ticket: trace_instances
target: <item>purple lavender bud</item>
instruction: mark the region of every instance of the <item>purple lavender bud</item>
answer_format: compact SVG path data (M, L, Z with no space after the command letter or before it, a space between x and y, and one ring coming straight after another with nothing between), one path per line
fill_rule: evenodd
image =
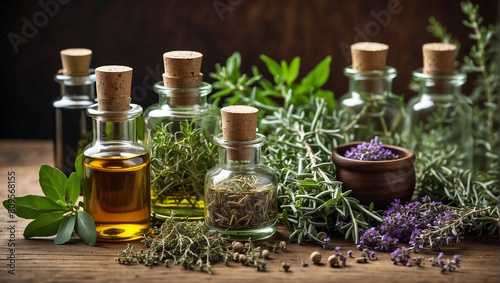
M440 260L443 258L444 254L442 251L441 254L440 252L437 259Z
M353 251L351 250L350 250L346 253L350 256L348 257L352 257Z

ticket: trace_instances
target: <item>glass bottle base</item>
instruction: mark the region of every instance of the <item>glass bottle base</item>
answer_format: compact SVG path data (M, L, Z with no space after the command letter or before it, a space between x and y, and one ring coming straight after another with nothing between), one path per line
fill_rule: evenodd
M255 228L251 229L233 230L223 229L211 226L208 224L206 224L209 230L216 232L224 236L228 236L230 240L245 241L252 240L252 241L266 239L271 237L275 234L277 227L277 223L264 227Z
M122 224L118 225L114 224L96 224L97 238L98 241L109 242L130 241L143 238L143 236L148 234L150 230L149 224L145 225L129 224Z
M203 202L198 201L199 207L195 208L189 203L185 205L179 205L178 203L172 204L164 204L160 205L153 203L152 206L152 216L157 219L164 220L171 217L173 214L173 219L178 220L204 220L204 207Z

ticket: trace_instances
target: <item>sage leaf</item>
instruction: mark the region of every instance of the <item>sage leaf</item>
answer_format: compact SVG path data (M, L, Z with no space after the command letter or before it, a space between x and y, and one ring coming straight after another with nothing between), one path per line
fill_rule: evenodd
M287 74L285 75L285 79L288 86L291 86L298 76L299 75L300 63L300 57L296 56L298 57L293 58L289 65Z
M65 217L59 227L56 238L55 237L54 243L58 245L63 244L69 241L73 232L75 226L76 220L76 215L70 215L69 217Z
M319 88L323 86L325 84L328 79L330 72L330 68L331 56L328 56L324 59L312 70L302 79L301 84L308 86L312 89Z
M276 61L265 55L260 55L260 59L265 63L269 71L274 78L276 75L281 76L282 74L282 69L278 63Z
M69 177L66 183L65 191L66 199L72 204L73 204L77 201L80 194L80 181L77 175L77 173L73 172Z
M58 231L60 225L65 218L64 214L67 212L50 212L41 215L28 224L24 231L23 236L26 238L41 236L50 236L55 235Z
M78 211L75 228L76 233L87 245L92 246L96 243L96 239L97 235L96 228L94 221L90 215L87 212L83 211Z
M59 200L65 200L65 190L67 179L64 173L63 173L58 169L48 165L44 164L40 166L39 175L39 182L43 192L47 197L55 201Z
M47 197L35 195L28 195L20 197L16 197L13 199L5 200L3 201L3 205L6 209L10 211L11 209L9 206L11 200L14 205L15 203L15 211L13 211L18 217L28 219L34 219L46 213L51 212L57 212L55 211L63 212L70 211L70 208L60 205Z

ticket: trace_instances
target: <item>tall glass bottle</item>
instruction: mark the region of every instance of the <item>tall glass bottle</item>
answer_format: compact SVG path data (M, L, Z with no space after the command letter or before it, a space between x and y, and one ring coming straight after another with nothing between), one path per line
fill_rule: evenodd
M99 87L98 89L98 103L91 106L87 109L87 113L93 120L93 141L83 150L84 199L85 211L89 213L95 221L97 232L97 239L101 241L120 241L137 239L148 233L150 226L150 176L149 153L146 147L137 140L136 119L143 113L140 105L130 104L130 98L99 98ZM102 74L107 75L120 72L103 69ZM131 68L119 71L123 73L129 69L131 79ZM128 89L130 96L130 85Z
M95 95L95 74L93 69L89 69L91 51L87 49L67 49L61 51L63 67L54 77L55 81L60 84L60 92L61 96L52 103L55 110L54 162L55 167L59 169L68 176L75 171L74 165L76 157L80 154L83 149L92 139L92 125L91 118L86 115L85 109L89 106L94 103Z
M219 163L207 173L205 180L205 222L209 229L230 237L234 240L257 240L267 238L275 234L278 214L277 193L277 178L274 171L261 163L261 148L266 140L263 135L255 133L255 125L251 134L251 123L237 121L237 115L243 116L248 114L255 115L254 122L257 118L255 108L244 106L230 106L222 109L223 121L223 134L217 135L214 139L219 148ZM232 119L234 126L224 126L225 122ZM253 139L239 137L246 136L245 130ZM235 113L236 119L231 118L232 113ZM224 111L231 113L224 116Z
M451 44L437 43L427 43L422 46L423 56L423 68L413 72L414 80L418 82L420 86L418 96L410 100L407 106L407 118L405 124L405 136L410 148L417 154L421 152L432 152L438 150L445 150L454 154L448 161L461 168L468 169L473 169L472 156L471 118L472 112L469 101L461 92L461 87L466 81L466 74L454 69L456 46Z
M339 108L342 114L341 119L341 129L343 129L346 141L369 141L375 136L379 136L379 139L385 143L393 144L394 133L398 133L401 129L403 108L402 98L392 93L392 81L397 75L397 71L393 68L385 65L387 54L388 46L384 44L371 42L362 42L351 45L351 50L353 65L345 68L344 73L349 79L349 91L341 97L339 101Z
M392 80L397 76L397 72L393 67L388 67L383 71L377 71L361 72L348 67L344 69L344 73L349 79L349 89L347 93L340 98L340 108L343 112L343 122L342 126L346 133L346 137L348 141L369 141L375 136L379 136L379 139L385 143L393 143L393 133L398 130L401 125L402 119L400 97L395 96L392 92Z
M457 166L468 169L472 169L472 154L471 117L471 108L468 100L461 92L461 87L466 81L466 74L462 72L456 71L455 74L447 76L437 76L424 74L422 68L413 72L414 79L419 82L420 87L418 95L409 101L407 107L407 116L405 128L407 133L406 138L409 143L409 147L416 152L425 151L433 151L437 149L447 148L456 151L454 158Z
M154 89L159 97L159 102L147 108L143 116L144 126L144 141L151 152L151 191L152 211L154 218L163 219L172 216L177 219L203 219L204 205L203 195L204 191L203 181L207 170L216 164L216 147L212 141L213 135L217 134L220 122L216 106L207 103L207 96L212 88L210 84L201 81L202 75L196 67L191 71L179 71L179 67L199 59L198 69L201 63L201 53L186 51L172 51L164 54L165 66L166 73L163 74L163 81L155 84ZM172 57L180 56L177 68L173 68ZM192 74L196 76L188 77Z

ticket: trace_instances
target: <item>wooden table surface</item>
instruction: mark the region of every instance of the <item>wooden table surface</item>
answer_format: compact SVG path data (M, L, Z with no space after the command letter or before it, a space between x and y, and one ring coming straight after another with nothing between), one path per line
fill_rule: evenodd
M213 276L197 271L188 271L179 266L171 266L167 268L160 266L150 268L140 265L127 266L118 264L114 259L118 252L126 248L127 243L98 243L91 248L76 238L64 245L53 245L53 238L30 240L23 239L23 231L29 221L21 218L9 219L7 211L3 207L0 211L0 282L125 282L129 281L158 282L333 282L500 282L500 239L498 235L478 238L467 236L463 242L449 246L443 249L446 258L450 258L455 254L460 254L463 260L460 268L454 272L441 274L439 268L431 266L427 259L438 255L438 251L426 250L421 253L426 259L424 267L407 267L393 265L390 259L390 253L376 253L379 259L365 264L357 264L349 257L346 267L331 268L326 265L311 265L303 267L301 263L303 258L309 263L309 255L316 250L322 253L324 263L334 246L340 246L344 254L353 249L355 255L360 254L352 242L339 236L332 237L332 245L327 251L317 245L309 244L300 245L288 244L288 252L280 252L272 255L265 272L257 272L255 268L248 267L232 262L229 267L220 262L213 266ZM42 194L38 181L38 170L41 163L52 164L52 142L44 140L0 140L0 200L7 199L7 173L13 171L16 177L16 196L31 194ZM286 228L280 225L277 235L267 241L274 242L287 239L289 233ZM291 262L290 272L279 272L281 261ZM143 247L138 240L130 244ZM15 274L8 273L13 269Z

